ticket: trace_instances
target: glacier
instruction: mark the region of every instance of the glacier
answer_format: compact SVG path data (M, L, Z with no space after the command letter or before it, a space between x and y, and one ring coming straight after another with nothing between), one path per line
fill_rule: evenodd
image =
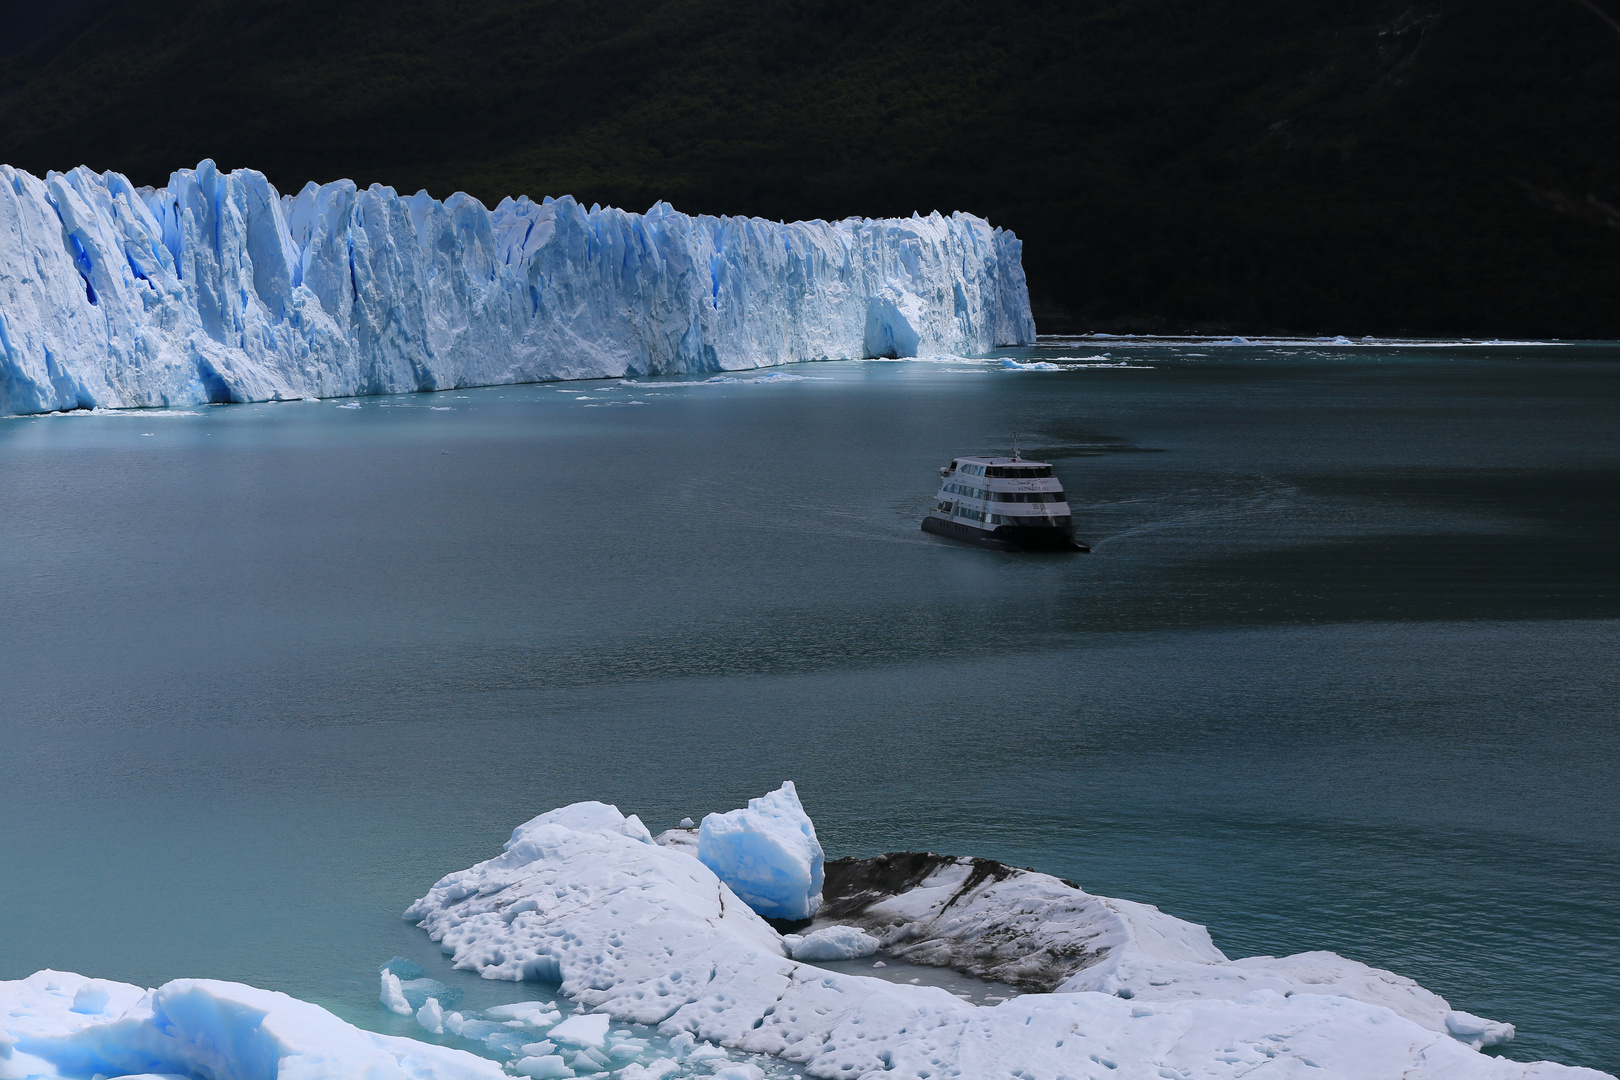
M869 880L825 895L811 938L849 917L894 954L938 963L944 949L1061 986L979 1006L942 989L826 970L792 958L803 939L785 939L694 854L690 826L653 838L637 819L598 801L551 810L517 827L500 855L444 877L406 911L461 968L493 979L553 981L585 1011L656 1027L662 1037L697 1039L801 1064L807 1076L917 1080L950 1076L992 1080L1172 1076L1187 1080L1225 1080L1253 1074L1350 1080L1613 1080L1597 1070L1487 1056L1478 1047L1511 1037L1512 1027L1462 1013L1410 980L1328 953L1231 961L1212 944L1206 929L1138 903L1094 896L1058 878L981 861L921 855L893 888ZM849 928L825 937L855 937Z
M245 169L224 173L207 159L158 188L137 188L120 174L80 168L40 177L0 164L0 416L88 408L153 407L383 394L550 380L750 369L805 360L984 352L1001 345L1030 343L1035 336L1017 236L969 214L780 223L756 218L688 216L661 202L643 214L581 205L573 198L505 199L492 210L462 192L443 200L340 180L282 196L263 174Z

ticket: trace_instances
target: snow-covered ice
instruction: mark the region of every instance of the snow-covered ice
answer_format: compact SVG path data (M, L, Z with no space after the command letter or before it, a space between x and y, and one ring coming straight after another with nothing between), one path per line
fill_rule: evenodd
M1055 1080L1060 1077L1174 1076L1187 1080L1251 1075L1425 1080L1600 1080L1598 1071L1488 1057L1470 1045L1493 1030L1398 976L1327 954L1230 962L1203 929L1146 905L1095 897L1059 879L978 861L930 857L868 890L867 903L850 903L888 949L905 956L908 928L939 955L982 952L994 970L1063 984L1056 993L1028 993L992 1007L970 1004L940 988L892 983L813 967L788 957L781 937L687 848L654 844L638 820L601 803L580 803L544 814L516 829L501 855L445 877L407 911L461 967L491 978L553 980L587 1012L655 1026L664 1036L691 1037L802 1063L809 1076ZM830 899L822 917L858 923L833 912Z
M156 189L135 188L123 175L80 169L38 177L0 165L0 414L351 396L559 379L747 369L812 359L915 355L919 351L980 352L1035 340L1018 238L971 215L779 223L753 218L691 217L661 202L642 214L582 207L572 198L503 200L493 211L463 193L441 201L341 180L283 196L257 171L220 172L207 160Z
M879 940L856 927L830 924L805 935L784 935L784 945L794 959L804 961L826 961L858 958L874 954L880 946Z
M46 970L19 981L0 982L0 1079L161 1076L200 1080L500 1080L505 1074L496 1062L464 1051L365 1031L344 1022L318 1006L282 994L224 981L180 979L153 990Z
M699 828L696 856L755 911L769 918L800 920L812 917L820 903L824 857L813 824L800 803L793 783L787 780L778 790L751 800L746 808L706 815Z

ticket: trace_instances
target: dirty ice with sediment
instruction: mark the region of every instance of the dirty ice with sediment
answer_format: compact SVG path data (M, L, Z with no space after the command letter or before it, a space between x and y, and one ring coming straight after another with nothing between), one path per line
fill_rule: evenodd
M398 957L381 970L380 1006L413 1018L427 1033L485 1043L487 1055L366 1031L283 994L212 980L176 980L154 990L51 971L0 986L0 1078L364 1078L368 1080L494 1080L499 1077L758 1080L788 1062L816 1077L975 1078L1181 1077L1196 1080L1247 1076L1483 1080L1603 1080L1597 1070L1506 1060L1479 1051L1512 1038L1512 1026L1460 1012L1409 979L1326 952L1230 960L1202 928L1138 903L1099 897L1051 876L981 859L906 853L828 864L791 783L743 808L653 837L638 818L596 801L565 805L518 826L500 854L442 879L406 911L460 967L490 978L558 983L573 1011L542 1000L457 1012L457 994ZM943 989L833 971L805 961L875 953L1010 981L1031 991L993 1005L975 1004ZM780 934L759 909L815 913L792 934Z

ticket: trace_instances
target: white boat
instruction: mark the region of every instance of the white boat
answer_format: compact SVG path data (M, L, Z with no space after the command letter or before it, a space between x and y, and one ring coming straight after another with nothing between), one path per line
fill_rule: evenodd
M934 504L920 524L923 531L997 550L1042 550L1089 551L1088 547L1073 540L1072 517L1062 486L1049 463L1021 460L1015 451L1013 457L960 457L940 469L942 484Z

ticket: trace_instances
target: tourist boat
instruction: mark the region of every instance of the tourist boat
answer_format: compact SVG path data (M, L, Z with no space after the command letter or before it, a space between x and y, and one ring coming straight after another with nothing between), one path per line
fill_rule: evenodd
M1071 514L1061 483L1055 478L1051 464L1021 460L1015 449L1013 457L960 457L940 469L943 481L933 506L920 524L923 531L993 549L1002 550L1089 551L1089 547L1073 540Z

